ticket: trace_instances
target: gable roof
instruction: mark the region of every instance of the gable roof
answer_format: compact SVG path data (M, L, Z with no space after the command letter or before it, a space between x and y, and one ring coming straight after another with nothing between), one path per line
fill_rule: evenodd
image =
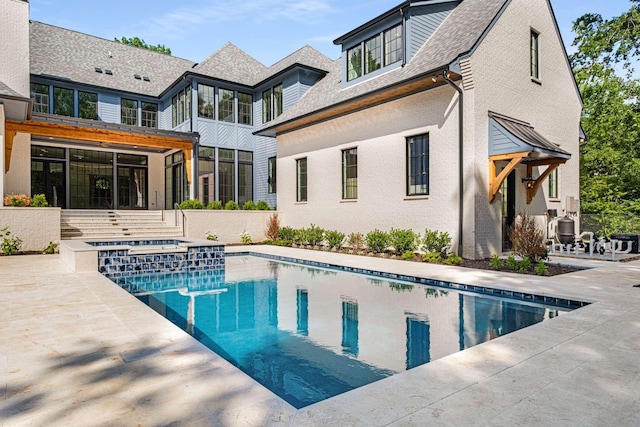
M7 85L4 82L0 81L0 97L4 97L19 98L23 99L24 97L16 91L11 88Z
M275 128L284 123L291 122L297 119L368 95L380 90L395 86L422 76L427 76L446 68L460 57L470 52L476 43L490 26L499 13L510 0L464 0L456 7L421 48L410 62L403 67L397 68L371 79L344 89L341 84L341 60L335 61L329 75L312 87L303 97L304 101L296 104L264 128L259 133L273 136Z
M194 65L192 61L162 54L46 24L33 21L30 24L30 52L31 74L35 76L41 75L45 77L145 95L157 97L179 77ZM149 81L134 78L135 74L149 77ZM111 70L113 74L108 76L104 70ZM96 72L95 67L101 68L102 73Z

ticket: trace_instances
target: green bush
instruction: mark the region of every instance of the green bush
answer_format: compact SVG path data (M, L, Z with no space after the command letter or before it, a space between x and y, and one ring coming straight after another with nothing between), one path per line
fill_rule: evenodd
M292 242L294 240L295 232L296 232L292 227L286 226L288 227L281 227L278 231L278 239L280 240Z
M531 267L532 264L530 259L526 257L524 258L523 258L519 264L518 272L523 273L525 273L529 271Z
M223 209L223 205L221 201L212 201L208 203L207 208L209 210L221 210Z
M37 194L32 197L31 205L34 207L48 207L49 205L47 201L46 196L43 194Z
M428 252L423 254L422 258L424 262L431 263L440 263L444 260L443 259L442 255L438 252Z
M216 234L214 233L210 233L208 230L205 234L205 238L208 240L213 241L218 241L218 238Z
M410 229L395 229L393 227L389 233L389 240L390 244L395 250L397 254L402 254L408 251L414 252L417 248L417 242L419 239L419 235Z
M382 253L386 250L389 245L389 233L376 229L368 233L365 237L366 246L372 251L376 253Z
M503 261L498 255L494 254L491 258L490 260L490 264L493 269L498 271L502 269L504 267L504 263Z
M43 254L55 254L57 248L59 244L55 242L49 242L48 246L43 249Z
M313 224L311 224L310 228L306 229L306 236L307 244L314 246L320 245L323 241L325 232L322 228L318 227Z
M203 205L201 201L197 199L189 199L191 200L186 200L180 203L179 207L184 210L203 209Z
M506 263L507 268L512 271L517 271L518 267L518 262L513 255L507 258Z
M295 229L291 240L293 244L297 245L301 245L308 244L308 241L307 230L304 228L300 229Z
M249 233L245 230L241 233L241 243L245 245L251 244L252 242L252 240Z
M239 206L235 201L231 200L225 204L224 210L239 210Z
M249 200L249 201L244 202L242 206L242 210L256 210L256 205L253 201Z
M541 260L536 264L535 270L536 274L540 276L544 276L548 274L548 270L549 270L548 266Z
M450 254L446 259L444 259L443 263L447 265L460 265L463 263L463 259L460 257L454 254Z
M413 260L417 257L416 256L415 252L411 250L407 250L402 253L402 259L407 260Z
M350 233L348 237L347 238L347 243L349 247L356 251L359 251L363 249L364 241L364 236L360 233Z
M273 240L273 245L278 246L283 246L290 247L292 244L291 240L285 240L279 239L274 241Z
M426 229L424 238L421 240L422 246L422 250L426 252L436 252L441 254L444 259L446 257L448 252L451 245L451 238L447 232L441 233L436 230L432 230Z
M18 252L22 243L22 240L16 236L11 237L11 233L9 230L9 226L0 229L0 237L2 237L2 241L0 243L0 251L6 255L12 255L17 252Z
M325 236L329 248L341 249L343 245L345 238L345 234L340 232L336 230L326 231Z
M270 210L270 208L269 204L265 201L260 200L260 201L257 202L256 207L257 210Z

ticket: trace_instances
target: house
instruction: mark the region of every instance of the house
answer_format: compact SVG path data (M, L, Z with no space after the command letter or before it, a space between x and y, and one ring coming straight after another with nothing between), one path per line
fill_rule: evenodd
M579 151L582 102L549 0L482 0L434 1L407 1L333 41L342 48L342 57L333 63L326 77L313 86L301 101L257 133L277 137L278 209L284 212L287 224L295 227L306 226L310 220L326 228L365 233L374 229L410 228L419 233L427 229L449 232L458 253L469 258L484 258L508 248L507 231L520 210L537 217L544 227L547 211L575 214L579 187Z
M10 24L0 42L0 160L5 166L0 178L0 193L44 193L51 204L64 208L107 209L172 209L175 203L190 198L239 202L263 200L278 207L287 226L302 227L314 223L328 229L365 233L374 229L410 228L419 233L429 229L449 232L457 252L469 258L485 257L507 248L507 230L521 209L543 220L546 212L575 213L579 188L579 159L581 99L549 0L438 0L406 1L334 40L343 54L334 62L307 45L268 68L229 43L199 64L29 20L26 0L2 0L2 20Z

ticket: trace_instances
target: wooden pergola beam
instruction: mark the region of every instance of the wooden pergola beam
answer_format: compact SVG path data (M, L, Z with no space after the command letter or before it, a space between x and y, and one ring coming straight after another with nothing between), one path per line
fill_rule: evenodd
M527 163L527 177L531 177L533 172L533 167L538 166L548 166L544 172L535 180L532 187L527 189L527 204L530 204L533 200L544 180L555 170L562 164L566 163L567 159L563 159L557 158L558 159L543 160L531 162Z
M523 160L531 154L531 150L526 152L522 152L500 155L490 156L489 161L489 195L490 203L492 203L506 178ZM497 168L496 163L499 161L509 161L508 165L497 175L496 174Z

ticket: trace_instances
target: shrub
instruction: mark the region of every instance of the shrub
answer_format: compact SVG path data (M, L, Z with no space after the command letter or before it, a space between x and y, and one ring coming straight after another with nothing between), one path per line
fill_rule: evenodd
M223 205L221 201L213 201L208 203L207 208L209 210L221 210L223 209Z
M214 241L218 241L218 239L217 235L208 231L207 231L205 235L205 237L207 240Z
M291 240L293 244L297 245L301 245L309 243L308 242L307 230L304 228L300 229L294 229L294 232Z
M444 259L443 263L447 265L460 265L463 263L463 259L457 255L453 254L451 254L445 259Z
M416 256L415 252L411 250L407 250L402 253L402 259L407 260L413 260L417 257Z
M247 245L252 243L252 240L250 235L245 229L241 234L241 242L242 244Z
M0 229L0 237L2 237L2 241L0 243L0 251L7 255L12 255L19 250L22 243L22 240L16 236L11 237L11 233L9 230L9 226Z
M312 224L309 229L305 229L306 233L306 243L313 246L316 246L322 243L324 239L325 230Z
M348 237L347 238L347 243L353 250L358 251L362 250L364 245L364 236L360 233L350 233Z
M329 248L341 249L345 238L345 234L335 230L332 231L325 231L325 237Z
M536 274L540 276L544 276L547 275L549 269L547 265L541 260L537 262L535 269Z
M242 206L242 210L257 210L256 205L253 201L249 200L250 201L246 201Z
M55 254L56 250L59 245L58 243L54 242L49 242L48 246L43 249L43 254Z
M376 229L368 233L365 238L366 246L372 251L376 253L380 253L384 252L389 245L389 234L383 231Z
M31 205L35 207L48 207L49 205L47 201L46 196L43 194L37 194L32 197Z
M394 229L393 227L389 233L389 238L390 244L395 250L397 254L402 254L408 251L414 252L417 248L417 241L420 236L410 229Z
M518 272L523 273L525 273L529 271L531 267L532 264L530 259L526 257L522 259L519 265Z
M256 207L257 210L271 210L269 204L265 201L260 200L260 201L257 202Z
M278 217L278 213L272 214L267 222L267 227L265 231L266 238L276 241L279 237L280 226L280 222Z
M424 262L431 263L440 263L444 260L440 252L428 252L423 254L422 258Z
M527 212L520 212L513 227L508 234L513 246L514 254L523 258L528 258L534 262L543 259L547 259L547 249L544 243L544 234L537 226L533 217L528 216Z
M5 196L4 201L4 206L21 207L26 207L31 206L31 199L28 195L24 194L13 194Z
M506 263L507 268L512 271L516 271L518 268L518 262L513 255L507 258Z
M192 209L203 209L203 205L201 201L197 199L189 199L191 200L186 200L180 203L180 208L183 209L187 210Z
M285 246L290 247L292 244L293 243L289 240L284 240L278 239L273 242L274 245L279 246Z
M436 230L430 230L425 230L425 235L421 242L422 242L422 249L426 252L436 252L441 254L443 258L445 258L451 245L451 238L447 232L441 233Z
M235 201L231 200L225 204L224 210L239 210L239 206Z
M500 270L504 267L504 263L503 261L498 255L494 254L490 259L490 263L491 267L495 270Z
M288 227L282 227L278 230L278 234L277 238L280 240L292 242L294 239L296 232L292 227L286 226Z

